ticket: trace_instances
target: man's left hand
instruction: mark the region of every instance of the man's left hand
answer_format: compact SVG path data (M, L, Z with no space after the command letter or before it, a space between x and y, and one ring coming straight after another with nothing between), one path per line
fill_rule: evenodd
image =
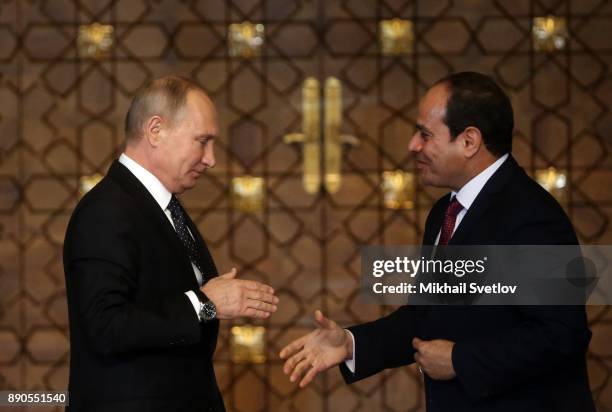
M448 380L454 378L456 375L452 362L452 353L454 342L440 339L425 341L415 337L411 343L416 351L414 358L421 370L431 378L435 380Z

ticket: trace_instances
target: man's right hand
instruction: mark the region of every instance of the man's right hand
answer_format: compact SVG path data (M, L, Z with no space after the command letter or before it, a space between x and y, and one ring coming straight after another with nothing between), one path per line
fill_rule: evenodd
M318 325L317 329L295 340L282 349L280 353L280 359L287 359L283 368L283 372L290 375L291 382L296 382L305 372L305 376L301 380L299 386L304 387L313 380L317 374L339 364L348 359L352 358L352 340L347 331L341 328L333 321L324 316L318 309L315 313L315 319Z
M218 319L231 319L240 317L263 318L268 318L270 314L276 311L279 300L274 294L274 288L256 281L236 279L236 269L232 268L230 272L211 279L201 288L202 292L212 301L216 308Z

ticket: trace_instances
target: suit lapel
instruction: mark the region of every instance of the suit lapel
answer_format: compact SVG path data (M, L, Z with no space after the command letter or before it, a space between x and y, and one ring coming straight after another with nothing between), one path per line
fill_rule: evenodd
M513 157L509 156L508 158L490 178L479 193L449 241L449 245L457 245L464 244L472 231L477 227L480 219L494 203L496 196L510 180L516 172L521 170ZM441 220L437 230L441 227L442 222Z
M138 203L139 207L154 223L159 228L177 256L179 258L190 262L189 257L167 216L144 185L123 165L119 162L115 160L109 170L107 176L114 180ZM197 288L197 282L194 274L189 281Z
M438 233L442 225L445 211L448 204L450 200L450 194L448 194L435 204L431 211L429 216L428 223L425 228L423 239L423 245L433 245L436 239Z

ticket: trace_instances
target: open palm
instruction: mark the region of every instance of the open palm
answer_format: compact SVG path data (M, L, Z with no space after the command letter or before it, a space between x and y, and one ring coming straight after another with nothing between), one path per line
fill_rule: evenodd
M317 374L339 364L346 359L352 357L352 342L345 330L341 328L333 321L325 317L320 311L315 311L315 317L318 327L311 332L295 340L282 349L280 353L281 359L287 359L283 368L284 374L290 374L290 381L295 381L304 375L300 383L300 387L304 387L313 380Z

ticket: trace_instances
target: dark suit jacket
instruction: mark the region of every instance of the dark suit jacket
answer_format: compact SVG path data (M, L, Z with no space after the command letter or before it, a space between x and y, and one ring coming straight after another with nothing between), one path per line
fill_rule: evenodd
M455 342L452 357L457 377L447 381L435 381L425 376L426 403L428 412L439 411L534 411L594 411L587 375L585 355L591 335L583 306L548 307L508 306L406 306L379 320L349 328L355 337L356 351L356 370L354 375L342 364L341 371L348 384L383 370L414 363L412 339L447 339ZM513 158L509 157L484 186L450 240L449 245L530 245L577 244L576 235L564 211L552 196L526 175ZM440 229L451 195L446 195L434 205L427 219L423 244L432 246Z
M64 248L64 259L70 326L71 354L69 388L69 411L224 411L223 402L217 386L212 361L219 327L218 320L201 325L190 301L184 292L198 287L188 255L167 217L147 190L125 166L115 161L104 179L79 201L68 226ZM193 222L189 220L188 225L202 251L201 264L206 276L215 276L217 271L204 242Z

